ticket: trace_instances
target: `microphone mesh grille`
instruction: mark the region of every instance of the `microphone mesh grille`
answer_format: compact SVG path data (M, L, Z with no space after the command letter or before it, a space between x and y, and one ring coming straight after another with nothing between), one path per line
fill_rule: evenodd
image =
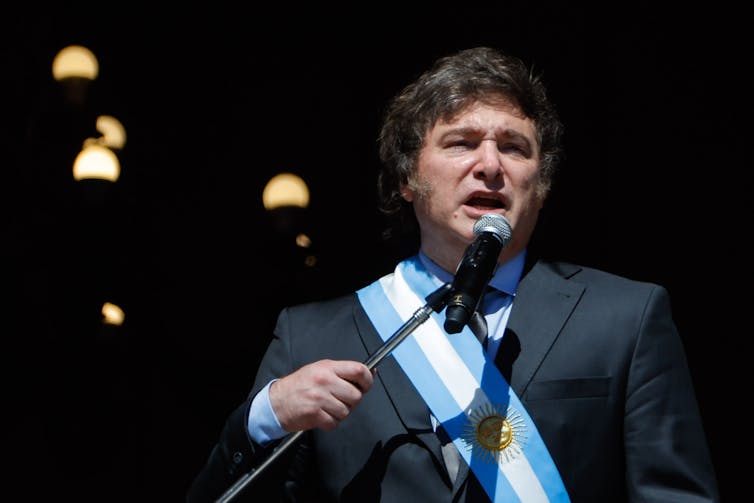
M484 232L489 232L494 234L500 239L504 246L510 241L512 232L510 223L508 221L504 216L496 213L487 213L478 219L475 224L473 230L474 235L477 236Z

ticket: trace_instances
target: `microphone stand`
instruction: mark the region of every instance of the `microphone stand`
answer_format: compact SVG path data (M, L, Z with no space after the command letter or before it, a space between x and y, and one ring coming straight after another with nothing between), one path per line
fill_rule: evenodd
M440 312L446 306L452 287L452 283L446 283L425 298L427 303L415 311L409 319L392 335L385 341L381 347L363 363L371 370L397 347L403 340L428 319L433 311ZM230 501L289 448L297 442L305 431L299 431L290 435L275 448L270 456L260 465L244 475L235 482L215 503L226 503Z

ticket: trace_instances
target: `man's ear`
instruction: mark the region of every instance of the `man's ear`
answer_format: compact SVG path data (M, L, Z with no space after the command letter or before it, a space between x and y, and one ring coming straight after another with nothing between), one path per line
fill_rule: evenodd
M404 200L409 203L413 202L414 195L413 191L409 188L408 184L402 184L400 188L400 193Z

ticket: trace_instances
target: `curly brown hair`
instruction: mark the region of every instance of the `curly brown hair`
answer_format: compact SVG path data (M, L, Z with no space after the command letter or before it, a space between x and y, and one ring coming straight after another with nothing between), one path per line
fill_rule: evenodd
M550 191L553 176L561 154L562 125L554 106L549 100L541 77L533 73L521 59L490 47L475 47L440 58L431 67L389 101L378 138L379 152L382 168L378 176L378 190L380 209L385 215L397 218L403 230L413 230L416 224L411 205L402 198L400 191L415 173L419 153L427 133L439 120L450 121L474 102L493 102L502 99L512 102L535 124L541 162L539 172L538 190L543 197Z

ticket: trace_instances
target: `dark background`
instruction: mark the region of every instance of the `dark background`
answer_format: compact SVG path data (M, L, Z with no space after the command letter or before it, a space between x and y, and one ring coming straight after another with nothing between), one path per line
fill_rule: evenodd
M737 492L738 476L726 453L741 449L748 430L737 407L747 399L736 387L746 381L748 284L751 150L745 125L750 114L750 43L744 15L718 3L714 12L636 2L604 12L567 3L499 3L448 8L415 6L416 14L383 7L323 8L186 7L137 11L15 8L2 22L2 186L4 287L2 373L7 490L37 501L70 497L80 501L179 501L206 458L228 413L245 397L281 306L351 292L392 269L413 244L387 244L380 237L385 223L376 209L377 131L385 101L442 54L476 45L494 45L515 52L541 71L566 125L566 155L541 221L536 243L544 253L667 286L686 348L724 498ZM126 127L127 143L119 155L123 174L116 184L73 181L70 167L85 138L97 136L96 116L114 115ZM69 102L50 72L54 54L69 44L83 44L96 54L101 70L80 105ZM273 216L263 209L260 196L267 181L281 170L296 173L309 184L312 205L305 211ZM127 315L123 327L102 326L100 308L105 300L121 305ZM303 229L314 241L310 251L293 246L292 233ZM318 257L314 268L303 265L307 254Z

